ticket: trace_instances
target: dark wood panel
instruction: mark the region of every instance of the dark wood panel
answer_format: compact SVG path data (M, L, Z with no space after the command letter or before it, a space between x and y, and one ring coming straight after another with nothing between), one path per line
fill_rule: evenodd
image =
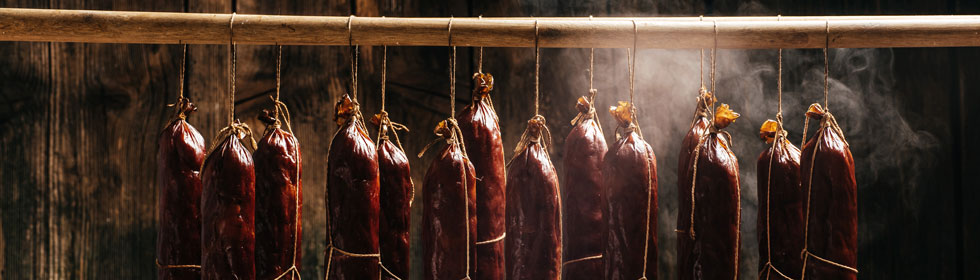
M94 278L131 279L152 278L155 235L155 138L171 112L166 106L176 98L180 46L23 43L0 42L0 151L0 178L5 184L0 190L0 279ZM975 112L979 51L961 49L834 50L832 54L836 94L831 101L851 143L858 165L861 233L859 266L862 278L978 278L967 268L980 263L979 243L968 238L980 231L977 221L979 193L968 184L979 179L974 162L980 155L970 144L980 142ZM801 1L676 0L652 2L587 0L493 1L374 1L370 0L322 1L207 0L182 2L117 0L107 1L52 1L53 8L325 15L394 16L455 16L720 15L919 14L976 14L980 7L969 1ZM290 46L283 49L282 99L290 106L294 128L305 154L303 277L321 279L326 236L323 199L327 148L336 126L333 122L333 102L350 88L349 48ZM660 166L660 279L676 278L672 229L676 218L676 148L689 121L697 80L697 54L691 50L643 50L640 54L636 88L644 134L657 153ZM744 115L730 130L734 132L743 176L743 280L756 277L754 158L763 147L753 135L761 121L774 115L774 50L722 51L719 55L719 94ZM443 47L395 47L388 49L388 109L393 120L407 124L413 131L401 137L408 154L415 154L435 137L430 132L435 123L449 115L448 50ZM484 55L484 71L496 75L495 104L501 119L507 157L534 111L534 49L487 48ZM541 113L547 118L556 142L551 157L560 169L562 141L570 129L574 99L587 92L588 49L547 49L541 51ZM186 93L201 109L189 119L209 141L228 121L228 46L189 46ZM249 123L258 138L264 128L254 117L271 103L268 97L275 89L275 46L251 46L238 49L237 117ZM820 98L822 59L819 51L786 50L786 113L791 139L799 140L804 106ZM596 50L596 87L601 91L598 106L610 142L613 124L603 108L629 98L625 50ZM361 49L358 93L366 117L379 111L381 52L378 47ZM458 48L457 108L469 102L470 75L477 69L476 48ZM432 155L422 158L410 157L418 188ZM4 7L49 7L48 1L0 1ZM413 276L420 280L421 262L413 263ZM417 227L413 233L413 248L420 248ZM413 220L419 221L420 207L415 206Z

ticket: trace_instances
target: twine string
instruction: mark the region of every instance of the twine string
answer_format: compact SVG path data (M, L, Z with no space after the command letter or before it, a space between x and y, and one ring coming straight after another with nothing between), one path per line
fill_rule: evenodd
M540 71L539 38L539 25L538 20L535 20L534 25L534 33L535 37L534 44L535 68L535 102L534 106L535 110L535 115L539 115L539 101L540 97L539 82Z
M483 72L483 61L484 47L482 46L479 47L478 62L478 70L477 72L482 74ZM479 15L477 19L482 20L482 15Z
M236 44L234 40L234 33L233 29L234 23L234 19L237 13L232 13L229 22L229 30L230 38L229 36L230 48L230 78L231 76L230 85L230 100L229 124L234 123L235 103L236 80L237 68L237 48Z
M801 276L801 280L805 279L808 260L812 257L816 260L854 273L859 273L856 268L833 261L819 256L810 252L808 248L809 242L809 226L813 176L815 168L815 160L820 147L820 141L825 136L824 129L830 127L833 132L838 134L844 143L849 146L840 127L836 120L827 107L829 96L829 57L828 53L829 47L830 35L829 18L825 21L826 31L826 38L824 52L824 101L823 114L820 126L816 134L816 138L810 164L809 177L807 184L807 195L805 215L804 247L800 254L803 261L803 272ZM806 116L804 136L808 125L809 116Z

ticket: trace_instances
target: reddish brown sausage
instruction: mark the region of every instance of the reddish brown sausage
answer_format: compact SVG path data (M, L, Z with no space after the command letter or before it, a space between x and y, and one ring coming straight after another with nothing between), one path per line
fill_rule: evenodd
M761 137L769 143L766 150L759 156L757 164L757 186L759 205L757 231L759 237L760 279L785 279L784 277L799 279L802 268L802 261L799 255L803 248L803 241L804 232L802 190L800 182L800 150L788 141L781 125L777 121L767 120L760 130Z
M600 125L591 102L583 96L579 98L576 106L580 113L573 122L574 127L565 140L563 163L564 167L565 181L562 187L563 216L564 220L563 231L563 250L565 257L562 269L562 280L584 280L603 279L603 261L601 257L604 252L606 224L603 218L603 206L602 163L608 148Z
M159 211L157 248L158 280L196 279L200 279L201 247L201 217L200 204L202 184L199 169L205 157L204 138L185 119L186 115L196 110L195 106L185 99L178 103L179 108L178 116L163 129L159 136L157 160L158 166L158 206Z
M693 227L689 228L687 238L691 238L690 251L685 254L689 259L683 262L691 267L681 267L679 271L680 279L738 279L738 270L740 239L739 229L740 225L740 194L737 158L730 149L730 139L726 138L727 134L721 131L739 116L730 110L726 104L722 104L715 112L713 127L700 137L696 152L692 159L691 177L695 180L692 205L693 219Z
M611 108L611 112L623 131L604 157L603 172L606 199L607 239L604 252L605 266L605 279L657 279L658 242L657 237L657 217L658 213L657 196L658 185L656 159L653 149L641 136L636 125L632 120L630 105L621 101L619 106Z
M243 142L255 147L247 126L237 121L222 131L216 139L217 144L207 156L202 169L203 194L202 199L202 279L208 280L237 279L251 280L255 278L254 250L255 240L254 208L255 204L255 176L252 155Z
M258 279L273 279L283 276L279 279L293 280L298 273L302 258L301 242L302 238L302 182L301 178L302 162L298 141L291 133L281 128L278 121L266 111L267 116L262 118L268 126L254 154L256 179L256 273Z
M691 203L692 160L700 138L708 128L711 122L708 116L710 112L709 103L714 102L711 93L703 88L699 91L695 113L695 117L688 132L683 140L678 159L678 173L677 178L678 186L678 210L676 235L677 239L677 262L680 279L691 279L691 274L682 268L693 268L692 260L690 256L692 240L689 235Z
M387 113L383 112L373 119L381 132L379 136L378 155L380 186L380 231L379 235L381 258L381 262L384 267L382 274L382 279L396 279L407 280L409 276L410 258L410 225L411 206L414 196L414 190L408 158L402 148L389 139L387 133L396 133L387 117Z
M477 259L473 280L495 280L504 278L504 243L502 239L505 232L505 162L498 118L489 95L493 85L493 78L490 74L476 73L473 78L475 87L472 93L473 102L462 110L457 117L467 151L476 171L477 219L477 236L472 241L477 243L476 251Z
M505 239L507 280L537 280L560 279L561 257L561 203L557 174L546 149L550 139L544 118L539 115L531 119L512 160L508 165L507 182L506 232L508 237Z
M379 194L379 169L375 145L369 137L361 119L358 106L346 95L337 102L335 119L340 127L331 144L328 157L327 171L328 247L325 263L327 278L337 280L350 280L378 279L380 274L379 259L379 240L378 236L380 209Z
M472 237L476 236L477 225L476 208L476 181L474 168L458 142L458 132L444 121L436 128L437 134L447 138L447 143L432 162L424 177L423 190L422 236L423 252L423 280L458 280L469 276L476 258Z
M854 161L843 133L832 114L821 109L819 105L813 104L807 112L808 117L820 120L820 126L816 134L804 145L801 161L801 181L804 187L805 206L804 217L808 224L806 230L806 256L803 275L805 279L857 279L857 189L854 168Z

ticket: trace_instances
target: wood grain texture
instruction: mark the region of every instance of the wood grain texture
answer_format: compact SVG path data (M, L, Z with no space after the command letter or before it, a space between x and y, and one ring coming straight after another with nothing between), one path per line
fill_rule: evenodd
M683 49L711 47L717 38L718 48L820 48L828 44L835 48L890 47L951 47L980 45L975 32L980 26L980 17L945 17L941 16L876 18L872 16L839 20L832 17L795 19L787 16L785 21L769 20L741 20L737 18L721 20L693 18L661 20L656 18L638 18L631 20L550 19L539 22L532 18L485 19L463 18L454 19L454 43L461 46L534 47L535 25L540 29L540 47L595 48L623 48L632 46L634 33L638 38L638 46L646 48L676 48ZM195 44L223 44L226 37L234 33L239 44L342 45L352 42L362 45L438 46L448 41L448 18L382 18L371 15L377 8L373 1L356 1L363 11L356 17L328 17L212 14L200 13L160 13L68 10L0 9L0 24L5 30L0 36L1 40L107 43L138 43L171 44L183 42ZM641 2L615 6L623 9L623 15L643 15L657 12L656 6ZM233 20L237 30L230 32L227 26ZM555 12L560 10L547 9L543 12ZM354 32L348 36L348 25Z
M155 231L154 140L166 121L177 92L180 46L2 42L0 46L0 195L0 279L149 279L154 275L153 250ZM936 147L923 150L895 150L887 168L859 170L859 264L862 279L939 278L977 279L976 272L966 269L980 264L980 243L968 238L980 232L977 201L980 193L969 187L977 178L978 140L975 112L979 52L964 49L846 50L832 54L834 79L846 79L863 89L891 88L890 100L913 132L924 131L937 138ZM910 14L978 14L980 5L962 0L883 3L879 1L664 1L632 5L621 1L588 0L484 1L473 0L339 1L201 0L182 2L0 0L1 7L219 13L251 13L331 16L361 15L414 17L531 16L733 15ZM328 141L337 127L332 122L332 104L349 86L349 54L346 46L284 46L282 97L293 114L293 128L302 145L305 162L304 278L321 279L326 235L323 197ZM435 137L430 132L435 123L449 115L448 50L444 47L393 47L388 50L387 108L393 121L404 123L413 130L400 136L408 154L414 154ZM676 162L679 130L688 123L694 91L682 114L671 114L670 84L696 82L697 53L641 50L638 95L643 132L663 162ZM498 80L493 94L508 158L533 110L533 50L529 48L485 48L483 68ZM188 52L186 95L201 107L189 120L209 141L228 121L228 45L191 46ZM546 49L541 52L542 111L554 136L568 135L575 98L588 92L588 49ZM271 105L268 95L274 92L274 46L243 46L239 47L237 115L260 133L256 112ZM628 98L625 51L618 49L596 50L597 109ZM796 51L796 60L786 59L785 92L810 102L818 98L813 69L823 69L819 51ZM675 279L673 224L676 194L673 188L660 188L659 279ZM361 48L359 94L365 116L378 112L380 49ZM880 112L864 107L831 106L847 132L853 146L875 146L878 120L856 121L845 112ZM750 99L734 131L756 131L758 123L747 120L772 117L775 77L766 73L764 99ZM468 102L469 77L476 69L476 49L459 47L457 108ZM734 63L773 66L774 50L746 51L747 60L735 60L735 52L721 52L719 67ZM719 77L722 98L727 102L752 92L731 92L745 74L721 71ZM738 157L752 161L763 146L744 136L735 140ZM798 141L803 118L787 112L793 143ZM690 76L679 79L648 69L691 70ZM672 186L676 182L665 165L659 167L661 184ZM882 153L854 148L855 158L859 163ZM757 263L742 263L742 278L753 279ZM855 67L872 55L886 64L871 68ZM743 188L743 206L755 204L754 189ZM551 160L562 161L562 137L557 137ZM422 167L432 159L410 157L411 166ZM680 62L649 60L643 58L673 56ZM420 279L420 262L413 262L413 279ZM420 204L414 204L412 221L419 221ZM600 121L611 128L608 115L600 109ZM414 168L417 187L425 168ZM418 228L413 228L413 248L418 248ZM754 233L744 231L743 241L755 239ZM744 229L753 228L753 221L743 220ZM746 167L742 175L756 172Z

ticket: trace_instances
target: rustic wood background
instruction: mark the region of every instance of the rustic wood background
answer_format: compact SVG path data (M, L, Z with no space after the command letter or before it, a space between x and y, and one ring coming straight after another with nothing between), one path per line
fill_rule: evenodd
M155 159L157 134L171 114L167 106L177 97L180 45L139 45L1 42L0 47L0 245L0 279L150 279L155 277L156 202ZM850 97L856 106L835 106L848 134L858 166L861 231L859 261L861 279L979 279L980 246L973 236L980 233L980 189L975 188L980 150L968 143L980 143L976 116L980 79L980 48L951 48L832 51L834 82L855 92L835 94L832 104ZM0 0L1 7L222 13L385 16L561 16L700 15L980 14L980 2L963 0L880 1L680 0L652 1L574 0L439 1L427 0L377 1L304 0L72 1ZM293 113L293 125L305 156L303 278L323 278L325 161L332 131L333 101L349 89L350 55L347 47L285 46L281 95ZM638 102L651 105L641 109L644 131L660 159L660 278L675 279L673 230L676 213L676 149L689 122L697 80L696 51L640 51L641 61L666 62L645 68L694 69L684 80L638 72ZM388 50L388 105L392 119L413 128L403 141L409 154L417 153L433 137L430 131L436 122L448 115L447 47L393 47ZM722 51L719 55L719 91L722 98L742 105L743 119L733 127L744 178L754 178L755 159L764 146L752 136L762 120L774 114L774 50ZM574 98L587 92L588 49L548 49L541 52L542 107L557 141L551 157L560 167L562 140L570 129ZM514 147L533 109L533 49L487 48L483 68L498 77L494 98L501 119L506 147ZM201 108L189 121L209 140L228 122L228 46L193 46L188 50L186 93ZM264 128L254 117L271 103L268 97L275 89L275 48L271 46L240 46L235 113L260 133ZM822 59L818 50L788 50L786 90L800 94L787 102L787 122L792 127L791 138L798 143L802 108L820 97ZM627 78L624 50L597 50L596 86L600 91L600 109L626 97ZM756 277L755 179L743 180L743 250L742 279ZM366 115L378 110L381 48L361 48L359 91ZM469 75L476 70L475 48L459 48L459 107L468 102ZM665 100L659 93L671 83L690 85L687 100ZM748 75L765 80L755 92L724 92L728 88L741 88ZM413 176L419 183L430 158L412 158ZM768 65L757 72L741 73L725 69L743 69L733 64ZM611 140L611 122L603 112L601 116ZM688 63L661 59L682 56ZM669 104L685 104L677 114ZM898 125L880 126L904 118ZM413 275L421 275L416 261Z

